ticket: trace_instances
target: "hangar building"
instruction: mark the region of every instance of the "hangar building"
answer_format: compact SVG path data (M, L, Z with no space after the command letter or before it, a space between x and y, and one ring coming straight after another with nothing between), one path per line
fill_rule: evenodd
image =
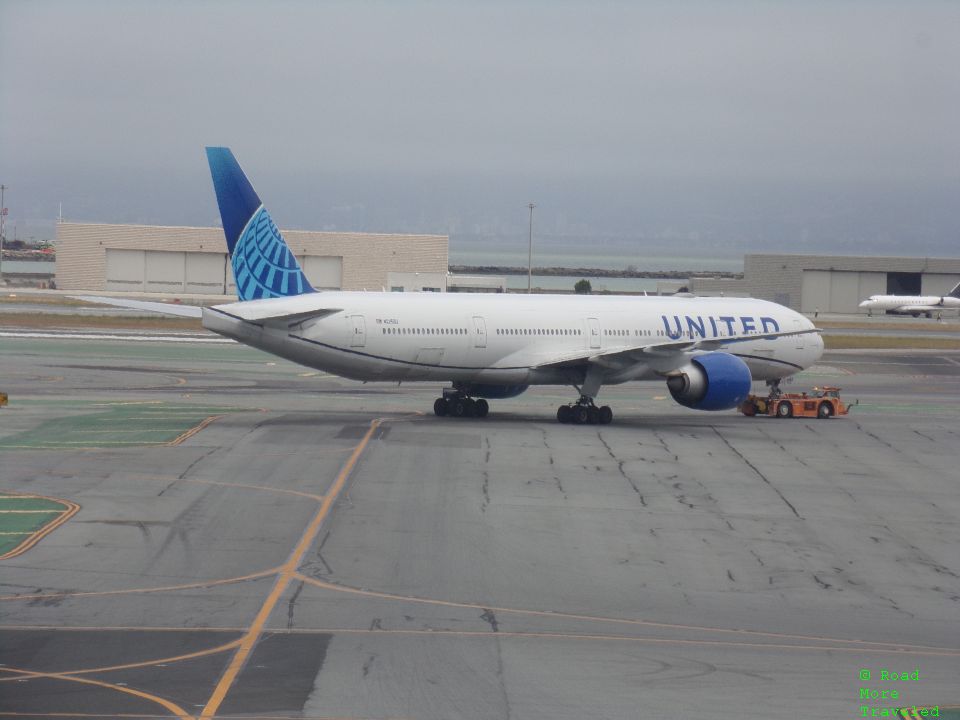
M227 258L225 239L221 228L69 223L59 223L57 227L57 287L68 290L235 295L235 286ZM448 237L444 235L407 235L283 230L283 234L312 285L319 290L382 290L391 288L391 274L437 273L446 276L448 268Z
M867 313L858 307L859 302L874 294L925 295L946 295L960 280L960 258L930 258L750 254L744 257L744 279L738 280L693 277L690 281L690 292L702 295L747 295L776 302L802 312Z

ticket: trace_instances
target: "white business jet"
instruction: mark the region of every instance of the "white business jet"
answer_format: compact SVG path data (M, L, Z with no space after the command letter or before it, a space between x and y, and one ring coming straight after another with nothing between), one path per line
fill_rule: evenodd
M487 416L488 400L515 397L532 385L564 385L576 388L576 400L557 409L559 422L608 424L614 415L609 407L594 404L602 387L637 380L664 381L674 400L687 407L708 411L736 408L748 395L753 379L775 383L816 363L824 348L819 332L805 317L781 305L754 299L681 297L350 292L315 292L229 148L206 148L239 298L238 302L203 308L117 300L113 303L202 318L204 328L306 366L360 381L425 381L450 382L432 408L438 416Z
M874 310L905 314L912 314L915 318L924 313L930 319L934 312L939 312L945 309L955 309L960 308L960 283L947 294L943 296L877 295L873 295L859 304L859 308L867 309L871 316Z

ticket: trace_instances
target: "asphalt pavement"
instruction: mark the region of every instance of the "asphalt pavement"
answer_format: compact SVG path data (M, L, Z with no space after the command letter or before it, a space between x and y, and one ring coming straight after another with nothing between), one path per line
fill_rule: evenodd
M960 555L957 437L960 353L834 351L787 388L837 384L858 404L847 418L783 420L687 410L675 404L658 382L603 389L617 416L609 427L558 425L555 406L573 398L573 390L538 387L513 400L494 401L487 419L435 418L429 411L440 388L430 385L363 385L323 375L235 345L3 337L0 341L0 388L11 400L0 412L0 489L66 499L81 505L78 514L23 553L3 561L0 576L0 712L27 717L150 715L339 718L446 718L860 717L860 706L960 704ZM897 701L859 699L862 687L899 690ZM884 670L919 671L917 681L880 681Z

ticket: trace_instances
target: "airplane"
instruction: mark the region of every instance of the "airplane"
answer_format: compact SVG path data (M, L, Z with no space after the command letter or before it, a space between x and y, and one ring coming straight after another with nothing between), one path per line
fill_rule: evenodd
M663 381L674 401L689 408L714 411L736 408L747 397L753 380L765 380L776 388L781 379L811 366L823 353L823 340L808 318L776 303L748 298L502 294L458 294L315 291L229 148L209 146L206 151L239 298L237 302L205 307L102 298L86 298L120 305L202 318L202 326L216 333L317 370L360 381L449 381L432 408L437 416L487 416L490 400L516 397L532 385L565 385L576 389L577 399L558 408L557 420L574 424L608 424L614 419L612 409L595 403L602 387L637 380Z
M932 318L934 312L939 312L945 309L953 309L960 308L960 282L950 292L943 296L875 295L859 303L859 307L868 310L868 315L872 315L873 311L878 310L901 314L912 314L915 318L924 313L928 318Z

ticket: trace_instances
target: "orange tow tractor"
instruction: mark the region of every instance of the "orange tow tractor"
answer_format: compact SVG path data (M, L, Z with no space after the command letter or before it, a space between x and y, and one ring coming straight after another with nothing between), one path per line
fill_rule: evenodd
M781 393L763 397L751 395L739 406L739 411L749 417L764 415L781 418L804 417L826 419L835 416L847 415L850 407L840 399L840 388L827 386L820 388L814 388L812 393Z

